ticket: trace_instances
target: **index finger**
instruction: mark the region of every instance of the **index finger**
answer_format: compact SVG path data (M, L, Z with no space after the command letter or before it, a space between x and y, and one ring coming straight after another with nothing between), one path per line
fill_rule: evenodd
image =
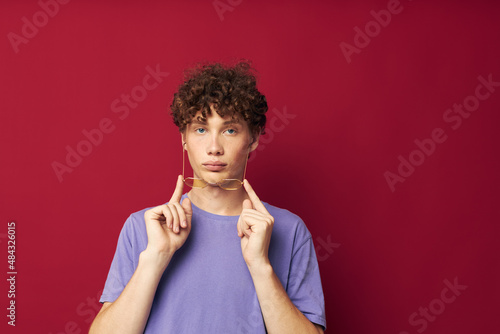
M175 202L180 203L181 197L182 197L183 187L184 185L182 175L179 175L177 180L176 187L172 196L169 202Z
M245 179L243 184L246 191L253 205L257 211L264 213L269 214L269 213L263 204L260 200L255 192L248 182L249 181Z

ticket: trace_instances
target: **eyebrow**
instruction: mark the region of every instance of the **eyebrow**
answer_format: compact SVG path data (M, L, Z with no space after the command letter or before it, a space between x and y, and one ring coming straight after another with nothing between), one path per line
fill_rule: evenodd
M224 125L231 124L240 124L240 123L239 119L234 120L226 121L225 120Z
M223 125L234 124L240 124L240 121L238 120L229 120L224 122ZM191 121L191 124L196 124L207 125L207 123L196 119L195 119Z

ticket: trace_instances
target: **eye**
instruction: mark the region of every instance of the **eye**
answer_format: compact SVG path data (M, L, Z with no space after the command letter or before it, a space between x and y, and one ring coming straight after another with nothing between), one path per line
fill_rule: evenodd
M195 132L199 134L203 134L207 131L206 130L202 128L199 128L195 129Z
M236 134L236 130L234 129L229 129L225 131L230 135Z

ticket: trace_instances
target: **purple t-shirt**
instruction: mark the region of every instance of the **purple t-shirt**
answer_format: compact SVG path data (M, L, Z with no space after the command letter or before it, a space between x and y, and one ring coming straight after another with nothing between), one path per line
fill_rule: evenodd
M193 205L192 229L184 245L174 254L159 283L144 333L266 333L265 325L252 279L242 255L240 242L236 226L239 216L225 216L209 213ZM294 305L312 322L326 327L324 300L318 265L311 235L300 217L286 210L262 202L275 220L268 255L273 268ZM140 253L146 248L148 241L144 218L145 209L132 214L125 223L120 234L116 250L100 302L114 302L119 296L137 268Z

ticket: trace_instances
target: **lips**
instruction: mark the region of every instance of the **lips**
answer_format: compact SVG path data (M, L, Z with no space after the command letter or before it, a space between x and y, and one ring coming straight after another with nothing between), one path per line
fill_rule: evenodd
M223 169L224 169L227 164L219 161L209 161L202 164L205 168L211 171L219 171Z

